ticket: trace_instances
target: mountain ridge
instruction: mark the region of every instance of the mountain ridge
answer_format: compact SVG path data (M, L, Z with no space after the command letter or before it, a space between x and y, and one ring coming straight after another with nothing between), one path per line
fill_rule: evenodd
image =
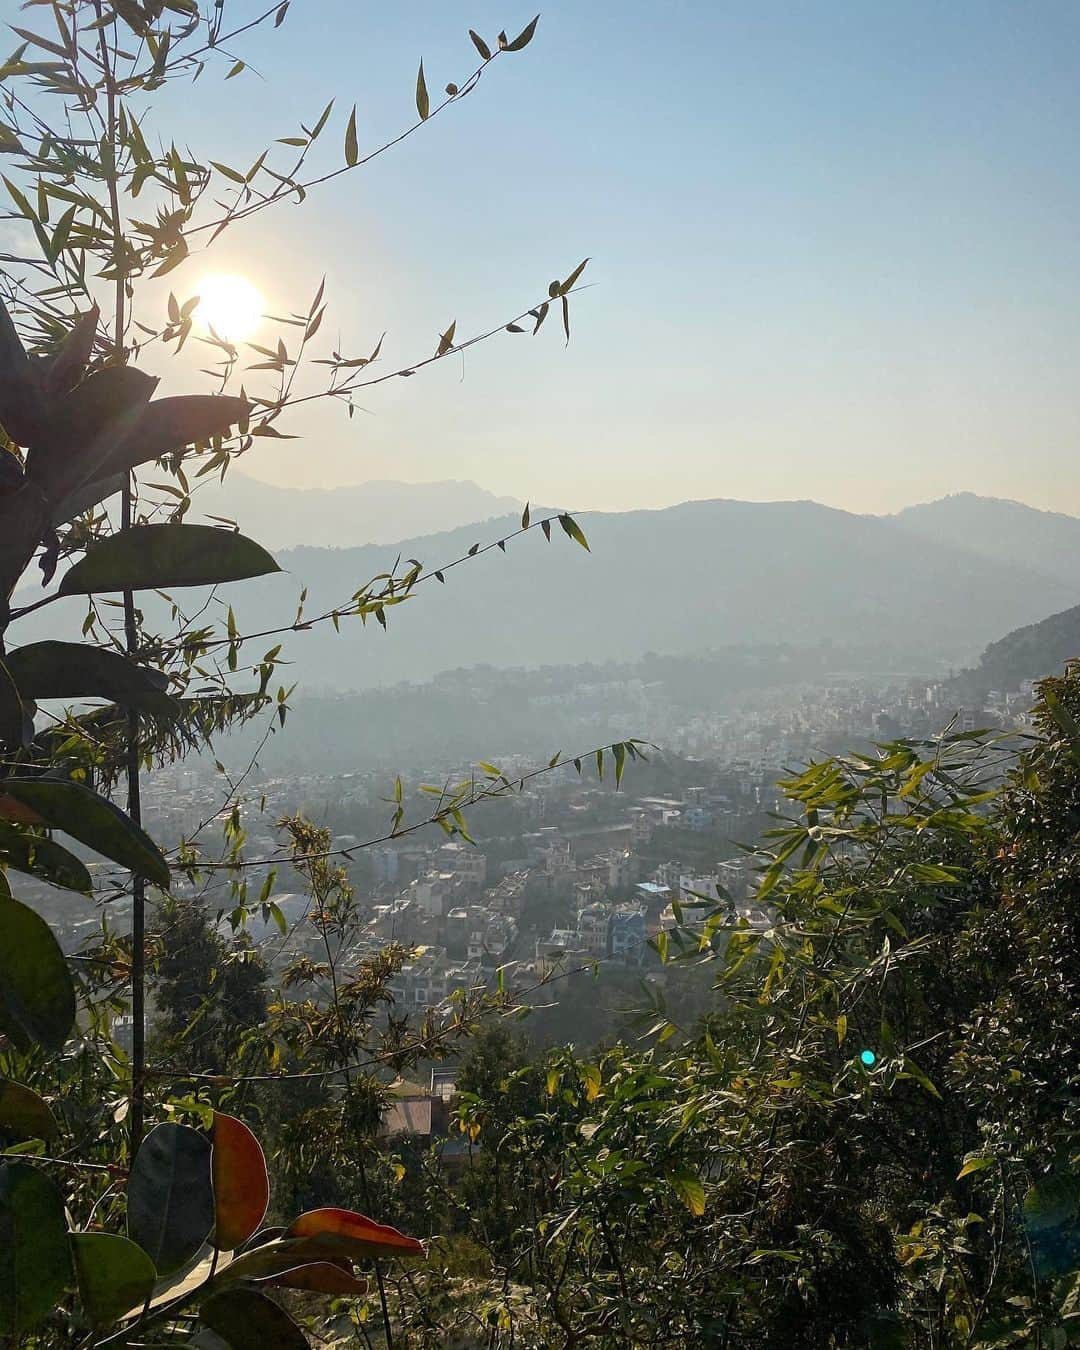
M194 499L191 518L222 517L236 521L244 531L271 549L295 548L308 542L317 547L347 548L365 544L393 544L395 530L416 537L442 528L478 523L522 508L517 498L496 495L465 478L413 483L392 479L377 479L329 488L312 487L302 488L280 487L232 469L222 481L202 486Z

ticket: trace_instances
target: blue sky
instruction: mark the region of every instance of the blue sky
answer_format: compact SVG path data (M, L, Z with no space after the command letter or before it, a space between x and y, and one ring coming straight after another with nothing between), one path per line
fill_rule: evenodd
M249 275L275 307L303 303L325 271L333 305L325 327L351 350L368 349L385 327L390 362L427 355L452 317L461 336L510 317L591 254L568 350L554 325L535 340L505 336L427 374L375 390L352 423L330 409L295 415L289 429L304 435L246 461L249 473L304 487L377 477L474 479L495 491L579 509L654 506L694 497L812 498L857 510L885 510L965 488L1080 513L1077 377L1080 337L1077 251L1080 7L1064 2L824 0L814 3L551 0L529 49L497 60L473 95L379 162L222 239L205 264ZM411 117L416 62L422 55L432 91L472 69L467 30L516 33L534 13L529 4L434 0L378 6L357 0L295 0L283 28L243 38L239 51L257 68L223 85L204 76L184 104L184 134L194 150L233 163L248 163L265 139L311 121L331 94L340 100L325 148L328 163L339 157L345 113L355 100L362 151L401 129ZM182 278L197 282L201 259Z

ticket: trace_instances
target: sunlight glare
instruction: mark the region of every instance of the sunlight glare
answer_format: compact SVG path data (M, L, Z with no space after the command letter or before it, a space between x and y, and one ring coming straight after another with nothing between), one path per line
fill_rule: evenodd
M200 298L195 314L199 322L225 341L236 342L250 338L257 328L263 313L264 302L260 291L247 279L235 274L213 274L204 278L195 290Z

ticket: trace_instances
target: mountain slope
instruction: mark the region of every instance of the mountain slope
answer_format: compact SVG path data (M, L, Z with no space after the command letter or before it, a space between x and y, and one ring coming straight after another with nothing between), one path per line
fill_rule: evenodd
M752 503L721 500L690 503L664 510L581 516L593 550L589 556L555 530L549 547L538 531L447 574L445 587L428 581L409 602L389 612L390 632L348 621L338 637L326 626L289 638L285 652L296 660L295 673L311 687L339 690L428 678L438 671L485 663L506 666L634 659L649 651L679 655L734 643L848 640L904 651L913 669L926 669L933 661L967 663L995 635L1071 603L1080 588L1080 564L1071 584L949 544L913 548L912 534L893 520L858 516L806 502ZM342 550L299 548L278 555L288 574L228 589L242 628L264 629L288 617L301 584L309 587L308 614L343 603L364 581L391 566L399 554L439 567L466 553L470 545L514 531L519 521L514 516L393 545Z
M983 696L991 689L1003 691L1017 689L1024 680L1059 674L1068 661L1080 658L1080 605L1015 630L987 646L977 666L957 676L957 683L972 696Z
M231 470L224 482L200 487L191 520L208 515L235 519L247 533L273 550L313 544L331 548L384 543L406 536L414 537L482 521L521 509L516 499L496 496L470 481L453 480L417 483L377 480L329 489L298 489L278 487Z
M889 518L903 529L929 542L964 547L980 555L1015 564L1076 585L1080 580L1080 519L1060 513L1039 510L1015 501L984 497L971 493L960 493L932 502L908 508ZM1080 600L1080 588L1078 584L1076 598Z

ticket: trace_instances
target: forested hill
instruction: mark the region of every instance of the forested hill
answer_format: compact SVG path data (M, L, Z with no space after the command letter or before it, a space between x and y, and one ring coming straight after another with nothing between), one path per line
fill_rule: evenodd
M1080 596L1080 555L1071 573L1063 559L1056 574L942 538L931 543L894 518L857 515L809 502L756 503L711 499L659 510L579 515L592 549L588 554L555 528L549 545L538 529L447 573L445 583L425 582L408 602L388 611L389 631L345 621L338 636L327 623L288 637L283 651L303 689L326 692L368 689L405 680L424 683L443 671L485 664L497 667L573 664L591 660L636 661L649 652L679 657L739 645L834 642L907 650L908 668L926 673L972 665L986 644L1007 631L1073 605ZM301 587L308 588L307 616L341 605L365 582L411 556L437 568L520 527L517 513L384 546L275 550L285 573L221 589L219 618L231 601L241 631L267 630L292 621ZM54 632L62 609L76 637L84 609L72 599L20 624L20 640ZM188 593L184 602L190 613L199 608L200 596ZM148 617L156 602L146 597Z
M962 673L955 682L965 693L983 696L990 690L1008 690L1018 688L1023 680L1061 673L1066 662L1080 657L1080 606L1075 606L1038 622L1016 629L987 647L977 666Z
M389 633L348 623L338 637L327 626L290 639L286 652L297 661L296 673L307 685L342 691L407 680L424 681L440 671L486 663L496 666L571 664L592 659L634 661L649 651L679 656L737 644L816 643L825 638L908 647L916 668L970 664L986 644L1004 631L1076 602L1078 588L1040 571L943 542L927 549L889 518L864 517L807 502L757 503L717 500L693 502L663 510L581 515L592 550L587 554L555 529L548 545L538 530L445 575L447 584L426 583L409 602L390 613ZM341 603L369 578L393 566L398 555L438 567L519 526L515 515L386 547L330 550L301 547L278 555L288 575L247 584L232 596L242 626L264 629L289 612L301 585L309 587L308 614Z

